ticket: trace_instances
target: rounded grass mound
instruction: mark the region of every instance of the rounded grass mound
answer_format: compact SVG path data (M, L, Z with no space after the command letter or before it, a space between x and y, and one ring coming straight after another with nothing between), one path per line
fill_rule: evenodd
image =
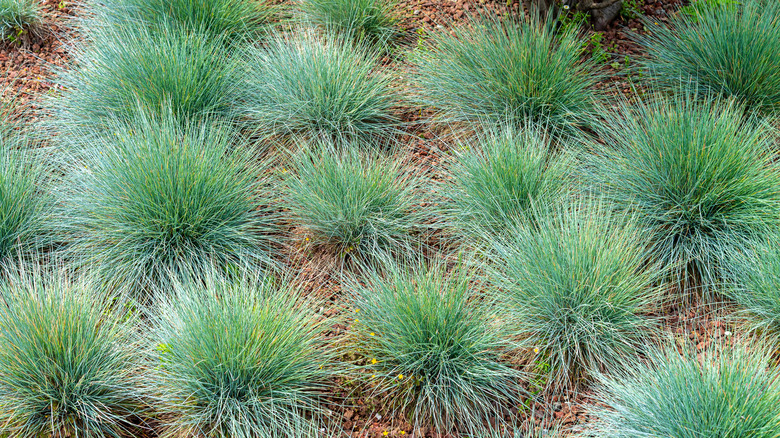
M749 251L741 252L732 256L729 260L729 269L732 273L734 282L727 295L737 303L748 327L758 330L780 339L780 249L777 244L779 236L775 230L767 234L766 239L754 243Z
M146 23L152 30L164 23L175 23L180 25L183 31L201 32L217 38L227 43L241 43L262 37L270 31L277 16L277 8L271 1L259 0L104 0L99 11L113 26L136 26Z
M654 326L653 321L644 316L654 302L657 294L652 287L654 275L652 266L643 270L645 240L633 217L615 214L601 204L580 203L572 206L551 207L546 211L537 209L534 223L518 222L502 237L489 238L490 274L494 279L501 302L505 303L509 329L534 366L536 385L543 389L563 390L580 387L589 380L594 372L635 358Z
M0 0L0 37L13 41L26 31L34 30L42 24L42 14L40 2L37 0Z
M602 379L596 399L608 408L594 410L599 421L594 431L597 436L608 438L650 437L691 438L747 437L756 438L775 438L780 427L780 375L768 352L759 345L752 350L744 344L720 351L713 349L697 354L687 350L681 353L671 346L652 353L648 363L625 364L622 369L616 369Z
M645 63L651 77L663 86L676 90L697 92L702 95L733 97L750 109L766 114L776 115L780 113L780 51L780 5L775 1L752 1L730 2L719 7L697 7L695 14L681 14L668 26L647 26L653 29L649 37L640 39L648 50L650 56Z
M95 23L89 30L89 38L73 52L74 66L58 75L64 90L61 97L49 102L60 131L81 136L86 127L102 134L114 119L131 121L135 116L139 107L148 113L163 114L170 109L181 119L203 117L219 117L228 120L234 119L234 103L238 99L242 75L239 71L240 62L224 48L219 38L198 33L184 32L179 26L167 25L154 33L141 26L110 26Z
M228 270L238 267L264 268L271 264L269 253L275 227L265 186L264 165L241 145L232 143L236 138L232 131L214 123L190 123L183 126L170 115L162 119L140 116L129 126L117 125L112 136L92 145L81 168L76 167L70 197L74 215L73 232L75 242L71 253L78 264L95 268L106 283L127 292L142 293L156 286L165 286L170 275L176 276L212 268Z
M368 385L374 388L374 393L409 416L415 427L433 425L442 433L454 430L475 430L490 418L499 417L502 410L517 402L519 391L517 384L519 373L501 361L502 354L507 352L507 345L503 340L488 301L478 291L466 271L447 272L443 262L430 267L386 265L382 267L383 274L371 273L363 285L353 284L355 315L353 329L361 352L367 360Z
M37 149L37 144L19 124L8 120L3 113L0 126L0 267L25 259L39 257L52 242L54 226L53 213L54 200L49 191L49 183L53 175L49 159Z
M395 12L397 5L395 0L304 0L300 5L304 20L329 31L352 39L358 43L368 44L381 50L387 48L399 34L397 27L400 21Z
M136 332L131 314L119 308L88 281L70 281L63 273L49 274L23 273L4 278L0 286L3 304L0 308L0 432L15 436L87 437L126 436L142 425L138 423L145 412L141 382L143 372L139 361L140 351L134 336Z
M355 143L342 148L328 142L322 142L303 150L295 157L291 174L287 179L285 200L295 223L303 232L310 245L330 248L331 252L348 259L373 260L390 256L410 256L414 249L414 236L424 230L432 216L421 204L424 200L421 178L405 172L397 161L371 152L363 153Z
M534 205L551 205L562 199L571 178L573 162L569 154L551 152L549 141L541 131L533 129L518 130L514 128L489 129L470 143L461 144L456 151L456 161L451 172L454 182L446 196L451 199L450 212L453 231L458 235L472 237L476 234L488 232L502 233L513 222L528 219Z
M632 108L624 104L617 117L602 130L608 147L599 149L590 163L595 185L619 208L633 211L637 216L643 235L649 237L649 258L669 269L672 281L685 300L696 294L712 297L713 286L721 281L724 259L730 252L744 249L751 239L760 237L769 229L777 227L780 216L780 168L775 164L772 152L774 131L761 125L755 120L744 121L742 111L736 106L721 101L700 103L691 98L679 97L670 100L657 96Z
M253 122L259 135L269 137L292 137L342 139L365 141L388 138L397 132L399 121L395 113L399 96L390 78L378 69L376 55L372 50L351 44L343 38L329 37L326 42L310 33L301 33L291 36L278 36L270 40L266 48L256 50L249 54L252 72L248 86L251 91L246 108L248 118Z
M171 436L202 436L229 438L319 436L313 429L310 418L317 419L322 412L319 402L334 372L330 363L335 355L332 346L324 346L324 335L328 324L308 307L309 303L285 283L269 278L227 280L211 276L201 281L174 284L170 298L161 302L153 319L152 339L155 346L155 377L151 383L160 411L171 415L166 432Z
M558 135L573 135L590 125L597 92L592 88L600 79L595 61L581 57L583 43L574 26L557 31L553 20L543 21L538 18L520 21L491 18L455 28L451 32L439 32L432 37L432 47L419 53L415 62L420 88L418 92L420 103L439 112L440 119L447 122L465 122L470 123L489 122L497 124L508 123L516 127L543 124Z

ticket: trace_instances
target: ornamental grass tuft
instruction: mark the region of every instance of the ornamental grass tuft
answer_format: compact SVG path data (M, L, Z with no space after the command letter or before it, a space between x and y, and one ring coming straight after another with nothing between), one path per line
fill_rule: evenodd
M416 247L417 236L431 225L432 213L420 205L424 202L423 179L402 168L397 160L371 151L365 152L357 144L343 145L343 141L336 144L329 142L315 143L299 152L293 159L292 169L285 183L286 191L285 201L296 226L300 227L310 245L329 249L333 253L345 259L368 261L394 256L410 256Z
M733 347L711 348L698 354L690 349L678 352L676 347L667 346L650 354L649 361L625 364L602 378L595 399L607 407L591 411L599 419L592 431L597 436L607 438L663 437L674 438L711 438L732 437L775 438L780 427L780 375L768 349L759 344L751 347L742 343Z
M534 222L517 222L504 235L486 238L490 263L490 275L494 280L499 298L505 307L508 328L525 358L536 375L535 381L540 390L577 390L590 381L593 372L634 360L655 327L655 323L645 315L656 301L657 293L653 285L656 274L654 267L644 265L645 237L632 216L614 213L602 202L579 202L569 205L559 205L536 210Z
M315 313L310 302L287 282L269 277L238 277L231 279L209 275L199 280L175 283L169 296L157 305L150 337L154 346L155 377L151 383L157 406L169 418L165 428L166 436L205 436L217 438L290 437L320 437L313 428L318 418L324 419L320 402L334 373L333 362L336 353L331 345L326 346L324 335L329 328L328 321Z
M680 14L668 25L646 24L650 31L650 36L638 38L650 53L645 65L650 75L659 85L680 92L696 92L702 96L734 98L749 109L768 115L780 114L780 49L780 5L777 1L730 1L716 7L697 7L694 14Z
M355 315L352 326L360 351L366 358L367 385L390 406L406 414L415 427L433 425L442 433L458 430L476 430L489 418L500 418L519 399L520 391L517 383L520 373L502 362L502 355L508 351L508 345L501 337L501 327L488 298L481 294L470 273L460 266L450 273L442 262L434 262L432 266L384 264L372 272L364 282L351 285Z
M732 275L733 282L727 294L739 307L739 312L749 329L756 330L765 335L775 337L775 341L780 340L780 249L777 245L779 233L775 230L767 234L764 240L755 242L748 251L733 254L729 261L729 270Z
M668 268L675 295L686 302L697 296L709 301L716 299L716 287L721 280L726 256L732 252L745 249L752 239L760 238L770 229L777 227L780 219L780 169L775 162L772 149L776 131L755 119L745 120L743 111L736 105L721 101L700 102L690 97L667 98L656 96L632 107L624 103L613 120L601 130L607 147L598 148L588 166L596 189L604 194L617 208L632 211L637 216L643 235L649 237L648 260Z
M591 58L581 56L584 45L574 26L556 30L554 21L531 17L523 22L510 19L502 21L497 18L484 19L433 35L431 46L417 54L415 65L418 70L416 78L419 83L418 98L421 105L435 109L443 122L464 122L473 124L485 121L497 124L508 123L516 127L523 127L543 124L558 136L576 135L591 124L595 101L599 93L592 87L600 81L599 70Z
M20 261L38 257L49 249L53 240L54 220L53 214L54 200L50 190L54 174L51 161L44 151L25 125L26 120L13 120L9 108L0 108L0 267L8 266Z
M532 220L529 216L534 205L551 205L562 200L573 177L573 163L572 154L552 152L550 141L541 130L529 128L521 131L514 128L489 129L470 142L460 144L456 151L456 160L450 172L455 184L447 186L444 194L451 202L449 207L451 227L456 236L469 239L486 232L502 233L512 223L519 220Z
M88 36L73 52L73 67L60 72L59 79L63 89L61 95L48 102L57 132L71 134L71 142L84 138L85 130L89 129L100 135L104 134L114 119L131 121L140 106L144 111L163 115L168 109L181 119L208 118L222 118L226 120L235 120L234 104L240 97L242 75L239 71L240 60L225 49L219 38L184 31L178 26L170 23L153 32L141 26L110 26L96 22L89 30Z
M289 36L278 36L271 38L266 47L254 50L248 54L251 71L248 87L250 91L246 106L246 114L259 135L271 138L308 138L345 139L364 142L390 138L398 132L399 121L396 111L400 95L389 77L378 68L376 51L359 45L355 46L342 37L319 38L309 31Z
M268 179L263 162L257 160L249 147L236 142L237 138L231 129L217 123L189 123L184 125L169 113L164 119L140 114L130 126L117 124L111 136L101 139L85 152L86 157L74 165L69 203L73 211L72 231L75 242L70 252L78 265L97 269L105 284L129 293L142 296L155 287L165 286L169 277L213 268L232 270L239 268L265 269L272 264L269 254L276 228L266 184Z
M163 23L177 23L183 31L200 32L230 44L246 43L264 36L270 32L278 18L278 8L271 1L261 0L103 0L98 12L100 17L114 26L141 26L146 25L153 30Z
M395 11L398 3L394 0L303 0L300 5L302 14L305 21L329 31L350 38L359 44L368 44L381 51L387 49L399 35L398 25L400 20Z
M0 0L0 38L6 40L15 41L23 33L31 30L35 30L43 23L41 6L39 0Z
M131 311L101 292L95 283L84 279L71 279L64 272L45 273L34 267L32 272L17 271L0 281L0 296L4 302L0 309L0 435L19 437L83 437L88 438L133 436L145 425L141 422L147 410L141 381L144 375L140 362L141 348L135 336L137 319Z

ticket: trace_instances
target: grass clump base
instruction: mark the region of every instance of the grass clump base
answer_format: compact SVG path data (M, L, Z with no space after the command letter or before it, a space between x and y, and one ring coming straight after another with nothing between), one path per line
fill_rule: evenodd
M608 438L646 437L693 438L745 437L758 438L775 437L780 427L778 408L780 401L780 375L771 362L770 353L759 345L753 348L743 345L731 348L711 349L698 355L688 350L679 353L676 348L669 346L651 354L649 363L626 364L603 377L596 399L606 405L608 409L598 409L595 413L600 420L594 430L597 436Z
M443 262L432 266L383 264L382 273L372 272L364 285L353 285L355 320L353 327L360 351L367 360L368 385L390 405L406 413L415 427L433 425L442 433L457 430L468 431L478 429L491 417L501 418L502 410L518 399L520 391L516 383L519 373L502 362L501 357L507 350L487 301L483 301L466 271L447 272Z
M16 41L19 35L30 30L35 31L43 22L40 2L37 0L0 0L0 37L7 40Z
M43 273L37 270L30 273L18 271L4 278L0 285L0 294L4 303L0 308L0 432L22 437L112 437L131 436L145 411L141 381L144 375L139 359L141 351L135 335L134 318L98 289L93 282L85 280L70 280L65 273Z
M154 327L151 336L155 349L156 374L152 390L162 411L173 415L165 436L206 436L219 438L296 437L319 436L310 419L321 414L319 401L333 372L331 361L335 354L333 348L323 345L327 321L320 318L309 308L309 302L287 283L268 277L243 277L231 280L209 274L200 280L175 284L169 299L162 300L154 316Z
M645 240L633 217L613 213L601 203L582 203L571 206L550 207L547 211L537 209L535 223L519 222L502 237L487 238L492 265L491 275L495 280L501 301L506 307L509 330L518 342L524 356L532 363L541 389L565 390L580 387L589 380L592 373L623 362L628 358L635 357L655 325L644 315L657 296L652 288L653 278L652 268L642 269Z

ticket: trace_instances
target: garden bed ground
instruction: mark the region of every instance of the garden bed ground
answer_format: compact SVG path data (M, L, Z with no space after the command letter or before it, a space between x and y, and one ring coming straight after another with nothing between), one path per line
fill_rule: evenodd
M54 70L66 64L68 59L67 41L69 37L68 19L74 17L75 9L66 2L55 0L43 0L44 24L32 34L23 35L18 42L3 42L0 46L0 64L4 69L4 73L0 79L0 89L4 90L5 94L15 96L23 101L29 101L34 105L37 100L55 86L52 80Z
M69 20L77 15L77 9L68 1L44 0L45 22L39 34L27 36L17 43L3 43L0 47L0 63L5 70L0 87L6 87L6 94L15 94L35 107L37 100L54 88L53 71L66 65L68 58ZM601 85L617 95L631 90L629 70L643 54L641 48L632 42L630 34L643 31L643 19L662 24L681 7L682 0L662 1L648 1L641 6L641 17L620 17L602 33L589 33L591 43L585 56L602 56L606 79ZM453 24L483 12L492 12L501 15L516 14L520 7L517 0L508 6L505 2L456 0L402 0L399 6L408 40L415 44L418 37L426 32L443 31ZM334 394L333 416L340 418L345 429L354 431L354 436L378 438L387 437L411 436L412 427L402 419L377 410L369 395L354 393L344 381L338 393ZM406 108L405 113L408 134L403 138L408 161L423 172L436 172L451 139L451 134L447 129L427 123L425 112L417 108ZM323 308L322 312L328 315L343 313L337 263L323 255L304 249L303 239L299 239L300 246L291 246L287 252L287 263L297 271L302 282L332 304L332 308ZM727 337L729 329L722 321L679 309L671 309L665 317L668 331L689 339L702 350L710 340ZM586 392L573 401L553 394L546 402L533 407L536 413L526 420L540 424L549 421L560 424L576 432L579 426L589 420L582 407L588 396ZM331 335L338 338L351 328L348 323L334 326ZM402 71L404 64L394 67Z

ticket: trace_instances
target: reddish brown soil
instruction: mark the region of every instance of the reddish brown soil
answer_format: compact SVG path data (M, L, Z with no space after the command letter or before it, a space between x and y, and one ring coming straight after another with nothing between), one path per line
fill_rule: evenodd
M67 49L65 44L69 36L68 20L73 14L72 2L57 0L42 0L44 21L40 27L24 34L20 37L18 42L0 42L0 66L4 69L0 77L0 90L2 90L4 99L13 98L32 103L56 85L52 80L52 69L66 64L68 59Z
M18 43L0 43L0 64L6 69L1 79L5 98L13 96L32 103L54 87L52 68L66 65L68 59L67 42L69 33L68 18L75 16L71 1L43 0L45 20L36 35L27 35ZM387 411L367 392L360 391L345 379L337 383L333 396L332 416L356 437L376 437L441 436L428 428L414 435L411 425L402 418ZM282 252L286 264L292 268L302 285L322 300L321 313L328 316L351 313L343 303L341 292L340 262L326 253L306 246L305 236L293 234L290 246ZM509 4L503 1L475 0L401 0L399 6L403 28L408 32L410 43L415 44L418 29L433 31L451 26L472 16L487 13L502 15L519 13L520 6L517 0ZM410 123L403 141L405 147L402 159L412 166L437 178L448 146L453 139L447 129L425 122L430 116L413 107L404 110L404 120ZM630 39L631 32L644 32L642 19L621 17L607 28L600 43L609 58L603 63L607 78L603 85L615 94L631 90L624 70L643 55L641 48ZM663 315L668 333L689 341L703 350L712 339L728 337L730 329L723 321L686 312L671 311ZM539 425L552 421L576 433L589 419L583 407L589 397L586 391L571 401L560 395L551 394L547 400L534 406L535 414L526 418L525 423ZM646 0L642 8L645 19L660 23L666 22L682 4L682 0L656 1ZM328 336L338 342L349 330L350 319L341 317L345 322L334 325Z

